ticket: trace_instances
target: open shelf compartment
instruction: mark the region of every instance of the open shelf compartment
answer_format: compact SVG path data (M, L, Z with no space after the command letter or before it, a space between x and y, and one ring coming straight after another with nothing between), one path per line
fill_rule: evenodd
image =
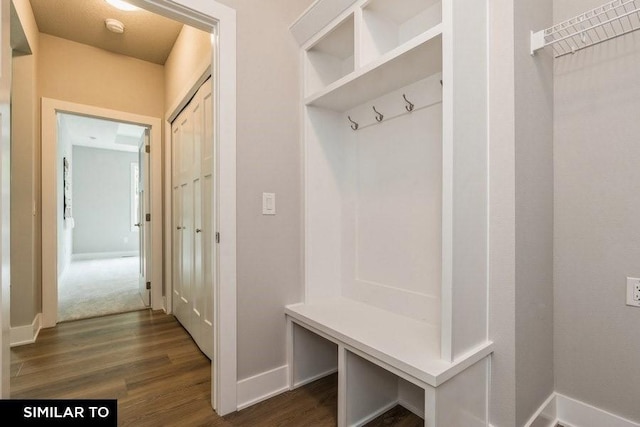
M312 46L306 52L306 85L305 92L308 94L317 92L325 88L334 82L354 71L355 67L354 56L355 43L354 28L354 16L352 13L344 20Z
M346 350L346 425L351 426L361 426L399 405L404 407L420 417L424 419L425 390L421 388L351 352Z
M363 5L363 25L361 34L362 58L362 64L366 64L379 58L388 52L407 42L434 27L442 22L442 0L371 0Z
M305 105L321 107L337 111L346 111L364 102L378 97L442 71L442 24L435 27L397 48L389 52L380 58L344 77L323 89L308 96L305 100Z

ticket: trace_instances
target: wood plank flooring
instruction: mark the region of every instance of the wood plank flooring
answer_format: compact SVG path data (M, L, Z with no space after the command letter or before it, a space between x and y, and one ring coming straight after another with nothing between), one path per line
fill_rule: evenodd
M210 407L210 362L199 350L189 335L172 316L147 310L59 324L56 328L42 330L36 344L12 348L11 353L11 397L16 398L103 398L118 399L118 426L218 426L225 427L248 426L297 426L329 427L336 426L337 376L331 376L225 417L219 417ZM406 427L423 426L423 421L403 408L397 407L370 423L369 427L390 426Z

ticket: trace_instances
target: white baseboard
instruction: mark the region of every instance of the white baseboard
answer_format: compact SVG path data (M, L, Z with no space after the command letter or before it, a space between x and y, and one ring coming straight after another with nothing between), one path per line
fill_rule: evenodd
M371 421L397 406L399 403L398 401L394 401L383 407L368 415L362 419L350 425L351 427L357 426L361 426Z
M536 427L540 426L547 427L555 427L558 421L557 419L556 402L556 394L554 391L538 409L532 416L529 420L524 427ZM546 423L544 422L546 419L550 420Z
M400 399L398 402L398 404L424 420L425 416L424 406L423 408L421 408L417 407L406 400Z
M35 343L38 335L42 327L42 314L38 313L33 320L32 324L10 328L10 346L13 347Z
M558 393L554 392L536 412L525 425L525 427L552 427L559 423L566 427L640 427L640 423L628 420L599 408Z
M297 382L293 384L293 389L298 388L311 383L315 381L330 375L334 374L338 371L337 367L331 369L327 371L313 376Z
M640 427L640 423L625 419L617 415L604 410L574 399L557 393L556 397L558 421L566 427L600 427L604 426L611 427Z
M115 252L106 252L84 253L78 253L72 254L71 260L77 260L103 259L111 258L128 257L134 257L139 256L139 251L117 251Z
M288 366L285 365L269 371L264 372L254 376L238 381L237 386L237 409L241 410L255 404L277 395L288 390Z

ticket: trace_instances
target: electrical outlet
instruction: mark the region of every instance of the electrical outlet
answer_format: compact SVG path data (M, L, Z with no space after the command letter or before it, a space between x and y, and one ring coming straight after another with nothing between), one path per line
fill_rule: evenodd
M631 306L640 307L640 279L636 278L631 278L627 277L627 296L626 301L627 305Z

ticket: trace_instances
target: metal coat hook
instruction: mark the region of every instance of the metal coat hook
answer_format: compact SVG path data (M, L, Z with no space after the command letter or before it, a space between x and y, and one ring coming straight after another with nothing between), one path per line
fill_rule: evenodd
M408 112L412 112L414 109L415 105L408 100L405 94L402 95L405 101L408 105L405 106L405 108Z
M360 125L356 122L352 120L350 116L348 116L348 119L351 123L351 127L354 131L358 130L359 126Z
M376 110L375 106L373 106L373 109L376 114L376 120L377 122L381 122L384 118L384 115L380 113L380 112Z

